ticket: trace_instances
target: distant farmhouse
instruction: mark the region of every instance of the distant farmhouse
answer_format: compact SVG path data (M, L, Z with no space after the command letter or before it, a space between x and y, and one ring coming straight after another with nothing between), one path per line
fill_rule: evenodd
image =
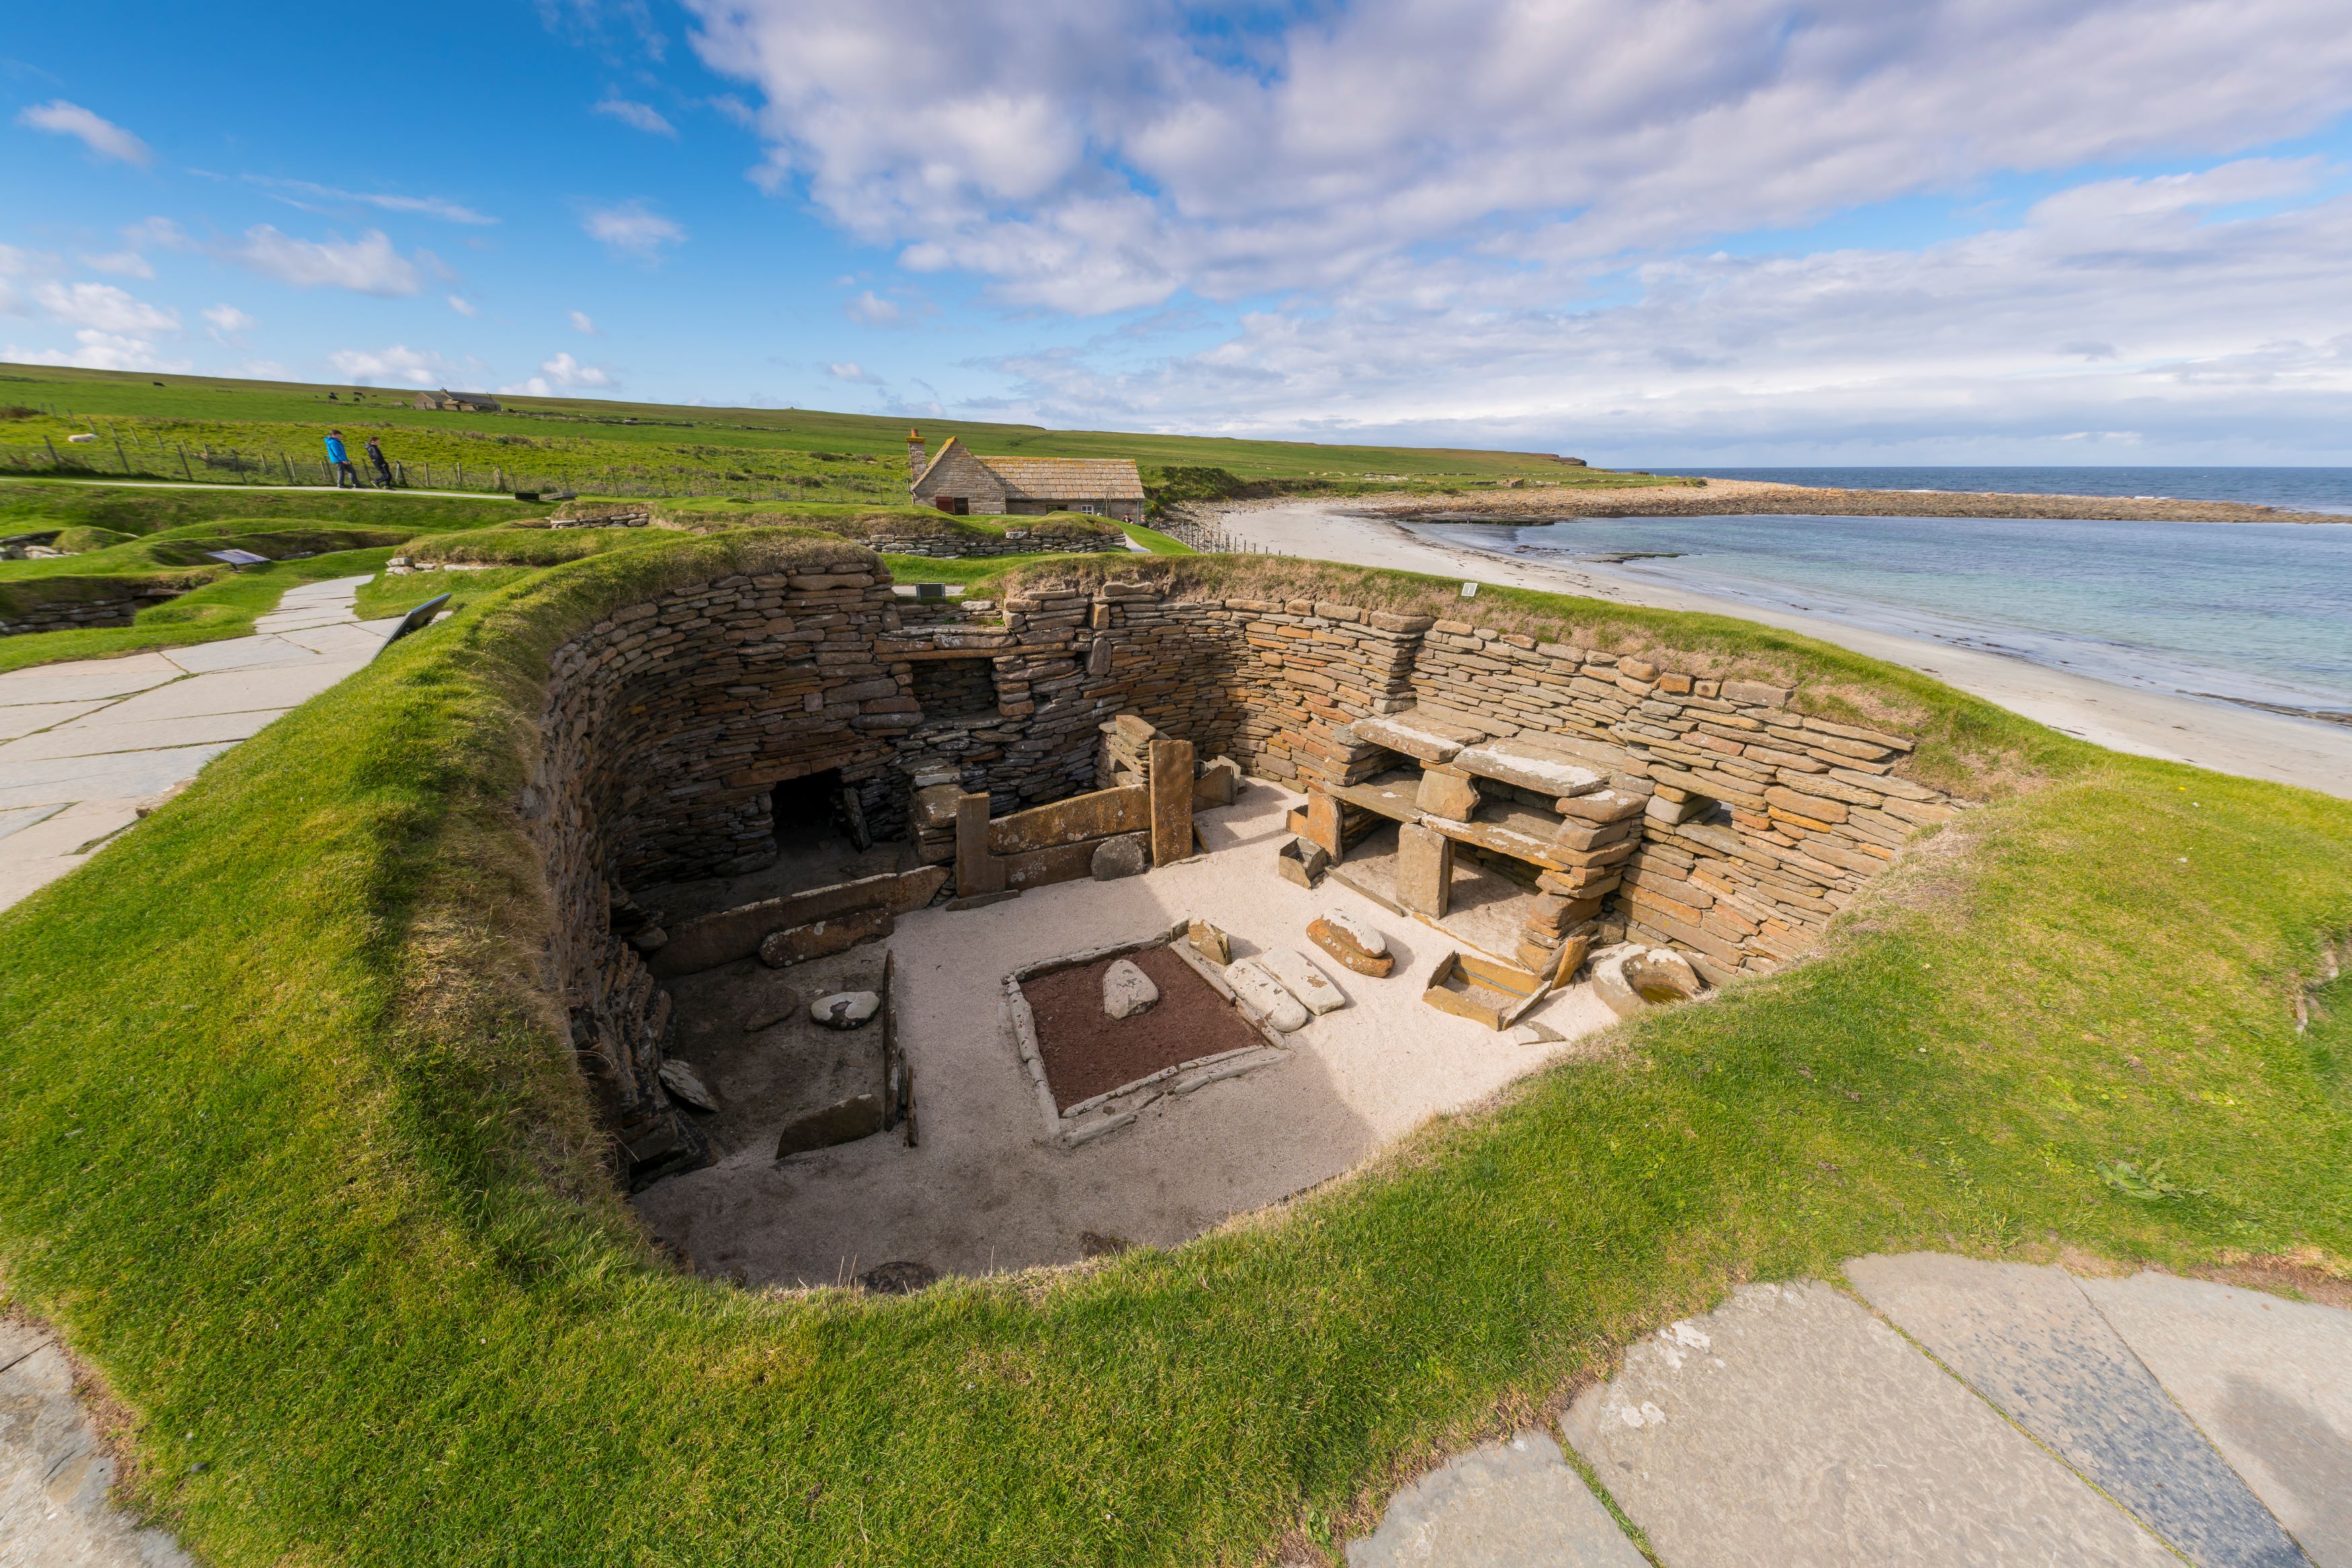
M416 409L457 412L500 412L500 405L495 399L486 394L465 392L453 393L446 389L418 392L414 404Z
M1079 512L1139 524L1144 519L1144 493L1132 459L1074 459L978 455L965 447L958 437L950 437L930 458L919 432L910 430L908 440L909 488L915 499L955 514L1040 515L1056 510Z

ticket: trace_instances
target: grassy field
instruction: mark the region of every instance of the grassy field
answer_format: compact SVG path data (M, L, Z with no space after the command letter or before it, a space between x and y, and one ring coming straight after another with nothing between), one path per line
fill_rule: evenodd
M2352 927L2352 802L2095 750L1902 671L1745 623L1523 594L1480 609L1614 646L1680 645L1907 720L1937 769L1989 799L1864 894L1807 965L1621 1030L1608 1060L1554 1067L1475 1113L1436 1122L1360 1175L1182 1246L1011 1277L951 1281L912 1298L741 1291L666 1269L603 1179L562 1013L534 990L548 914L536 860L512 811L552 647L610 611L669 584L790 562L793 533L667 538L516 575L227 755L142 826L0 920L0 1270L11 1304L55 1322L113 1400L136 1497L212 1564L1245 1563L1317 1551L1370 1518L1390 1481L1443 1448L1523 1423L1643 1331L1714 1304L1738 1281L1826 1272L1856 1252L1921 1246L2033 1259L2063 1246L2182 1268L2279 1257L2340 1271L2352 1255L2352 1107L2342 985L2301 1034L2292 1007L2323 943ZM1219 589L1287 570L1318 595L1339 580L1304 563L1201 558L1150 566ZM2142 1201L2101 1180L2113 1161L2164 1165L2177 1196ZM1360 580L1403 601L1452 588L1431 580ZM1029 562L1020 575L1135 565Z
M356 452L365 434L378 434L389 457L408 464L411 483L487 489L495 476L608 495L730 494L884 503L905 496L907 425L896 418L793 410L709 408L527 397L500 398L504 413L473 414L419 411L406 391L0 365L0 470L25 464L46 470L52 452L97 474L283 482L289 476L318 484L324 431L339 425ZM1245 481L1286 480L1340 489L1414 486L1475 487L1517 480L1584 485L1653 483L1563 465L1549 454L1318 444L1126 433L1049 431L1036 426L923 421L932 450L951 434L983 454L1132 457L1147 469L1219 470ZM204 455L234 452L253 466L206 465ZM73 433L96 434L97 441L70 446Z

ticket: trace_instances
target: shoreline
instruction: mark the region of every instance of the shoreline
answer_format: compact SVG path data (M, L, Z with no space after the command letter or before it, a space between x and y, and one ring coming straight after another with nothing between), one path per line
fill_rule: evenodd
M2352 727L2265 710L2236 702L2146 691L2005 655L1671 587L1590 567L1544 563L1418 537L1392 515L1413 507L1388 507L1367 512L1360 503L1307 501L1226 504L1199 509L1225 531L1277 552L1363 566L1440 575L1655 608L1712 613L1790 631L1917 671L2069 735L2114 749L2352 798Z
M1407 517L1417 521L1528 526L1591 517L1692 517L1765 514L2352 525L2352 515L2298 511L2245 503L2023 493L1920 490L1864 490L1804 486L1776 481L1710 479L1688 486L1630 487L1623 490L1546 488L1486 492L1444 497L1350 497L1345 504L1370 515ZM1213 509L1296 504L1278 501L1217 504Z

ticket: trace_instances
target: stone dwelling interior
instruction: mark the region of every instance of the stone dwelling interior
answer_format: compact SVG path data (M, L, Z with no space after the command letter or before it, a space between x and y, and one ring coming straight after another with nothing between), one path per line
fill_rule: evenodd
M1459 623L1327 603L1189 598L1139 580L1030 590L1000 604L913 599L846 543L772 575L702 582L616 613L558 652L537 776L525 798L564 917L549 960L624 1179L652 1233L709 1274L781 1287L1061 1263L1129 1244L1165 1245L1337 1176L1432 1114L1475 1103L1642 1007L1674 1002L1791 960L1917 828L1948 818L1955 803L1903 776L1905 737L1797 714L1787 692Z

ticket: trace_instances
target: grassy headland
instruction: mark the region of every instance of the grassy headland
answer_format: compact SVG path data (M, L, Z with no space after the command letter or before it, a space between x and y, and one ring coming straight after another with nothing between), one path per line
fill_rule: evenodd
M1806 965L1620 1030L1608 1060L1556 1066L1473 1113L1437 1121L1360 1175L1175 1248L881 1299L835 1291L748 1292L666 1268L603 1177L560 1002L535 988L549 907L515 810L552 649L599 617L672 584L790 562L805 536L752 529L656 538L521 573L228 754L136 831L0 919L0 1270L11 1303L55 1322L121 1410L138 1496L211 1563L1251 1563L1364 1521L1390 1479L1435 1449L1507 1428L1646 1329L1709 1306L1738 1281L1831 1271L1855 1252L1924 1246L2034 1258L2064 1245L2185 1269L2264 1257L2340 1270L2352 1255L2352 1094L2340 1025L2297 1032L2292 1005L2323 943L2352 927L2352 802L2099 751L1899 670L1744 623L1530 594L1481 600L1478 615L1589 642L1682 648L1908 722L1930 768L1987 801L1871 887ZM1205 591L1297 586L1316 595L1414 604L1454 585L1275 560L1026 561L1013 576L1147 569ZM2143 1202L2100 1180L2112 1161L2162 1162L2179 1195Z

